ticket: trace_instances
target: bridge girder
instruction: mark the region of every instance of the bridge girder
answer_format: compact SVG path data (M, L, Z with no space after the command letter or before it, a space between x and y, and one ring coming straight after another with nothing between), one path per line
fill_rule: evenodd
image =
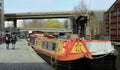
M20 19L38 19L51 18L67 18L72 17L77 18L78 16L78 12L76 15L76 12L70 11L67 11L63 12L46 12L32 13L31 12L25 13L17 13L5 14L4 17L5 15L5 20L9 20ZM79 15L83 15L86 13L79 13Z

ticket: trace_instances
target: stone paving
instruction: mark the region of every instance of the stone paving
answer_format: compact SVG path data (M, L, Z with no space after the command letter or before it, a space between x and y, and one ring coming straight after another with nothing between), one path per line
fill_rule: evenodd
M21 39L17 41L15 50L13 50L11 46L12 46L10 43L10 47L8 51L5 46L6 46L5 44L1 44L0 47L0 70L55 70L41 58L38 56L30 46L27 46L27 42L23 39Z

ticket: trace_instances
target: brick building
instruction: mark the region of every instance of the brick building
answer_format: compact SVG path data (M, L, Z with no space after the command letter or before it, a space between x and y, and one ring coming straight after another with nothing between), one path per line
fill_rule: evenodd
M4 25L4 1L2 0L0 0L0 30L3 29Z
M106 11L104 15L104 19L106 26L106 35L109 36L110 36L111 40L114 41L120 41L120 0L116 0L114 4L109 8L107 12Z

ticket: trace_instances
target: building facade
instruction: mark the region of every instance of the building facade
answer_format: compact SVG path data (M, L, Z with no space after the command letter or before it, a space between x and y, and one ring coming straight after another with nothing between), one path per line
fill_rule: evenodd
M4 1L2 0L0 0L0 30L3 30L4 26Z
M104 19L106 26L106 35L111 37L109 38L113 41L120 41L120 0L116 0L114 4L109 8L107 12L106 11L104 15Z

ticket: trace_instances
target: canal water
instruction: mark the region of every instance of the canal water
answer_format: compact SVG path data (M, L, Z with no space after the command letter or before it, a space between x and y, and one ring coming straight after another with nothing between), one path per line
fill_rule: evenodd
M115 47L118 52L116 63L118 64L116 64L118 69L119 70L120 70L120 45L119 45L115 46Z

